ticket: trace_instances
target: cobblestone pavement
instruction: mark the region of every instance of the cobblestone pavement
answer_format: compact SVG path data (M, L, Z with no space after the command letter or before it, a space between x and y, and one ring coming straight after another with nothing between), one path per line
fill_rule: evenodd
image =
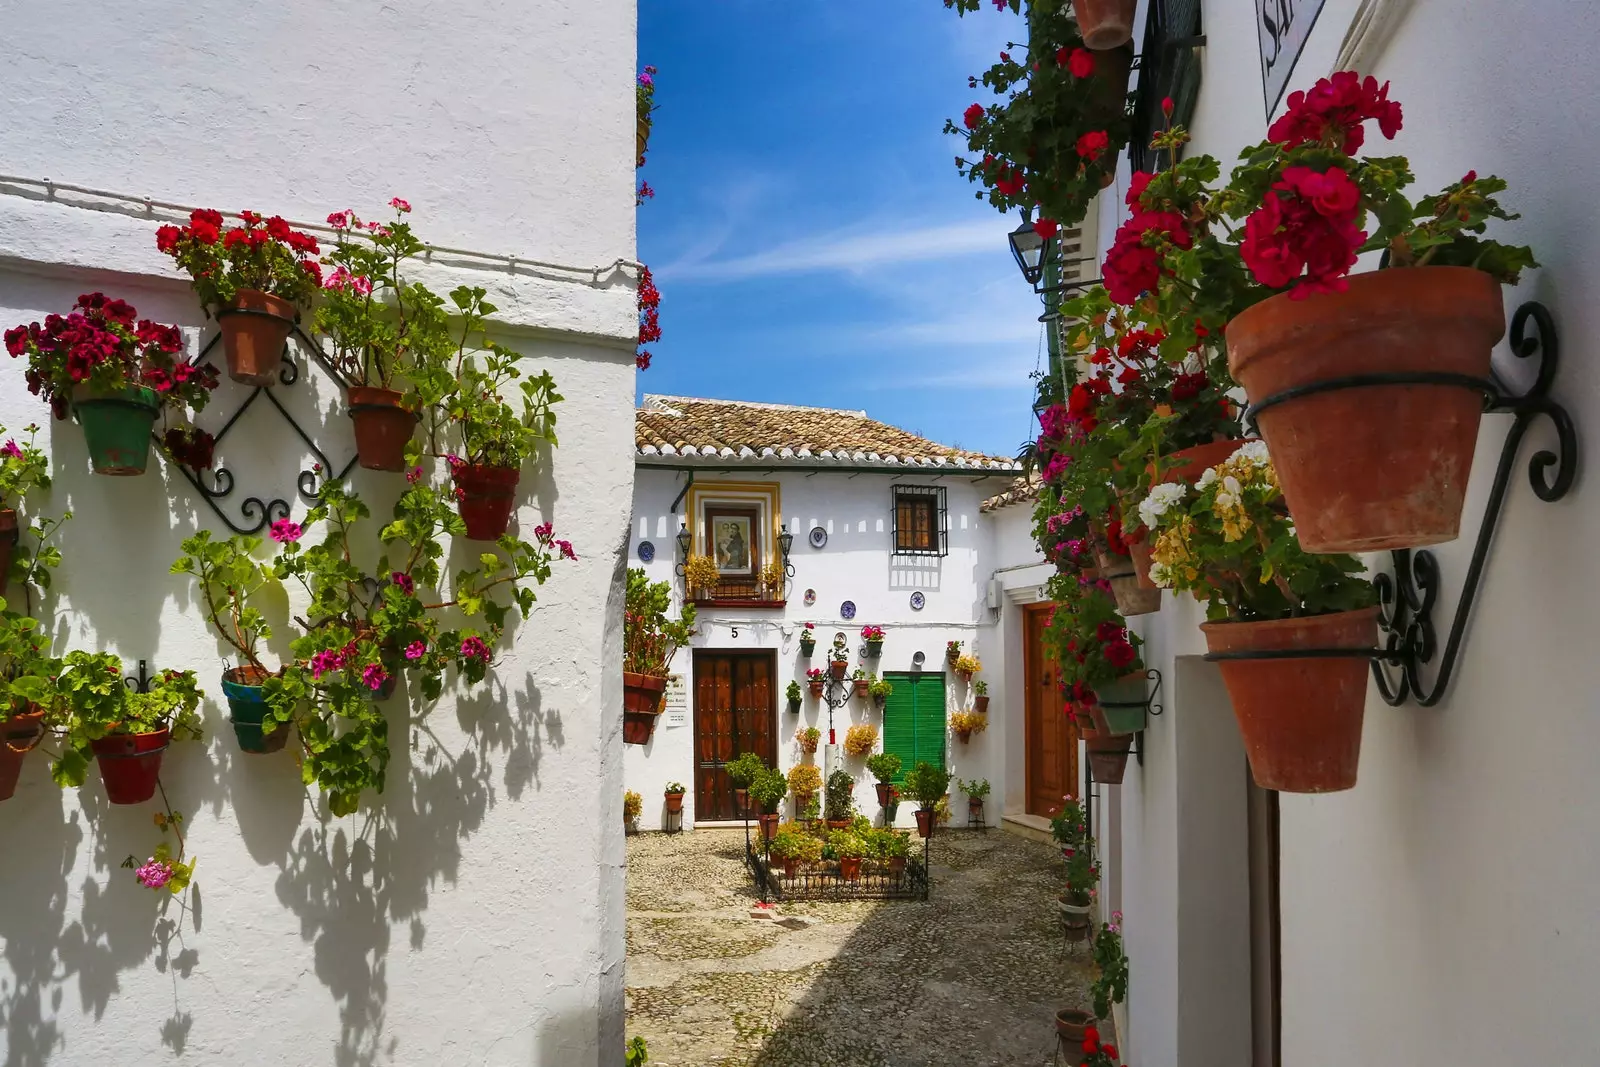
M647 1038L651 1067L1040 1067L1053 1063L1055 1009L1087 1005L1088 957L1082 946L1071 956L1062 942L1055 901L1063 870L1054 848L994 829L984 832L945 830L935 835L931 859L933 884L930 902L791 903L777 909L782 923L748 917L755 891L742 863L744 832L716 830L633 836L628 844L628 1034Z

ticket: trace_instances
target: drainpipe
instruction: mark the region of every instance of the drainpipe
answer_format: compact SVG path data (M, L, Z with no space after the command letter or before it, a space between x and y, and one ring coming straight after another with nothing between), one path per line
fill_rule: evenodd
M678 506L685 498L690 488L694 483L695 477L695 470L692 468L683 468L687 469L688 477L682 489L669 507L669 511L676 514Z

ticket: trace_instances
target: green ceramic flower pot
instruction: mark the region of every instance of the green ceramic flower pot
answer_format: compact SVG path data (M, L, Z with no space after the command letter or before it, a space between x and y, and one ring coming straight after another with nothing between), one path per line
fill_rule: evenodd
M260 683L266 679L264 674L248 666L227 670L222 677L222 688L229 707L231 721L239 748L246 753L262 754L280 751L287 741L290 729L289 724L280 724L270 732L263 731L263 724L269 711Z
M148 463L152 428L159 411L157 396L151 389L132 387L115 392L101 393L82 390L74 395L73 406L83 430L93 469L97 474L123 476L143 475Z
M1125 676L1113 683L1096 687L1095 692L1099 708L1112 734L1131 734L1145 729L1149 698L1148 691L1148 682L1143 672Z

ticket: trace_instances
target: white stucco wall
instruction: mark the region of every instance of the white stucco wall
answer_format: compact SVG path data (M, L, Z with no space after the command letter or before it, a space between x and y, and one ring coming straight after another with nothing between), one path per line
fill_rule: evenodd
M530 621L516 625L490 683L470 697L448 696L420 723L416 699L388 702L393 750L386 792L351 818L329 819L316 791L303 788L290 753L250 757L237 751L217 684L222 649L194 607L191 580L166 573L182 538L201 526L226 532L183 479L157 461L143 478L91 477L78 427L49 423L42 436L58 482L43 506L73 511L48 621L64 643L200 673L207 740L170 749L162 778L199 861L192 909L136 885L120 860L154 849L153 805L109 807L95 771L81 792L55 788L41 754L29 756L16 796L3 804L7 861L0 873L0 1043L14 1065L196 1062L276 1065L457 1063L614 1067L623 1055L623 980L619 571L631 494L634 301L630 276L534 270L443 265L426 279L442 292L461 279L488 286L505 311L504 339L553 372L565 397L553 465L525 470L518 522L524 531L549 518L581 558L557 569ZM430 242L587 268L632 258L634 4L627 0L572 6L477 0L421 11L357 0L333 5L293 0L220 13L170 1L146 6L122 24L129 47L83 48L84 27L107 19L99 4L11 5L1 72L0 171L233 211L248 207L311 222L347 206L370 218L394 194L411 199L418 234ZM198 337L204 321L186 283L154 249L155 220L34 199L31 188L0 185L0 323L10 325L68 310L77 294L101 288ZM252 469L288 489L302 457L287 427L254 411L233 433L271 457ZM0 423L14 430L49 414L22 386L22 362L0 358ZM319 438L344 457L351 451L348 419L324 389L321 408L299 399ZM395 475L357 473L352 482L381 517L397 492ZM226 382L202 422L232 409L241 388Z
M672 729L662 715L647 746L625 746L626 785L643 796L642 830L664 826L662 789L673 780L690 788L684 802L684 827L694 826L692 653L694 649L773 649L777 651L777 764L783 772L804 759L792 737L801 725L823 729L823 746L812 760L827 774L839 764L855 774L857 809L876 818L878 811L872 778L861 760L844 755L842 745L848 725L871 722L882 731L882 714L858 698L834 713L838 751L827 753L827 708L804 688L807 667L826 667L825 650L838 630L850 638L851 670L910 671L914 652L924 652L926 672L946 671L947 714L971 704L970 687L946 667L945 642L959 639L985 662L982 678L990 685L990 727L964 744L950 735L946 763L954 778L990 780L992 790L985 819L998 823L1001 788L1001 701L996 697L999 657L979 631L991 614L984 604L991 567L988 523L978 504L1007 485L1011 476L977 479L917 471L879 474L754 468L724 473L696 471L694 485L701 489L719 480L779 483L784 522L796 534L791 556L795 571L785 609L699 608L696 636L673 663L689 684L690 706L684 726ZM675 535L685 517L685 504L671 505L684 486L687 473L641 466L636 477L629 566L643 566L652 581L671 580L681 596ZM891 486L898 483L945 486L949 519L949 554L942 559L891 556ZM858 659L859 629L869 623L887 630L882 657L876 664ZM819 648L808 663L799 653L799 632L805 621L815 622ZM800 681L804 697L799 715L789 713L782 693L791 679ZM965 800L952 783L953 825L965 825ZM812 549L806 536L818 524L830 532L825 549ZM639 541L650 540L657 554L651 564L638 561ZM914 826L913 804L901 803L899 825ZM925 608L915 612L908 603L914 589L925 593ZM844 600L856 603L855 618L847 622L839 616ZM816 590L815 606L802 603L807 588Z
M1369 696L1359 783L1348 793L1281 797L1283 1062L1318 1067L1361 1057L1428 1067L1495 1061L1590 1063L1600 1032L1588 992L1600 977L1600 924L1589 901L1600 863L1592 847L1600 808L1589 756L1599 740L1588 644L1592 544L1600 505L1582 483L1559 505L1541 504L1527 487L1524 464L1553 435L1538 425L1523 448L1451 689L1440 706L1392 708ZM1531 246L1543 265L1505 296L1508 310L1530 298L1549 305L1561 332L1561 372L1555 391L1582 430L1596 418L1594 375L1600 256L1591 238L1597 213L1583 193L1600 151L1574 131L1595 129L1600 110L1588 85L1600 15L1590 4L1416 1L1370 69L1405 107L1405 128L1391 145L1371 130L1369 149L1409 156L1421 194L1472 170L1507 178L1506 206L1524 215L1495 234ZM1172 783L1164 779L1166 736L1209 705L1187 703L1175 659L1202 651L1196 612L1169 599L1160 615L1141 622L1153 663L1169 675L1169 717L1146 734L1151 754L1122 787L1122 876L1132 972L1130 1063L1142 1066L1215 1063L1215 1045L1183 1043L1196 1001L1215 1003L1217 977L1196 981L1185 957L1175 965L1172 946L1190 946L1184 911L1195 843L1216 840L1216 867L1242 863L1235 849L1185 821L1181 754ZM1265 135L1253 7L1242 4L1207 4L1205 68L1192 148L1225 161ZM1446 633L1509 419L1485 416L1463 526L1464 539L1437 549L1444 587L1435 618ZM1328 0L1288 88L1304 88L1329 71L1356 0ZM1203 896L1234 875L1220 869L1204 883ZM1227 1009L1240 1027L1250 1022L1236 998ZM1228 796L1210 791L1210 803L1234 806ZM1103 214L1105 236L1121 218ZM1495 364L1513 363L1502 343Z

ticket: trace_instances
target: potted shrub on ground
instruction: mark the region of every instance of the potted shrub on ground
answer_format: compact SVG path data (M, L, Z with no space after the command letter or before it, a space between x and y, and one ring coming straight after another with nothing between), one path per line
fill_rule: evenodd
M270 386L278 380L286 343L301 310L309 308L322 283L318 241L310 234L294 230L283 218L246 211L240 214L242 225L224 229L224 217L213 209L194 210L187 226L164 225L156 231L157 249L173 258L188 275L204 310L218 321L229 375L233 380L255 386Z
M32 443L39 427L31 425L24 431L29 435L22 445L12 438L6 438L0 449L0 597L5 594L21 533L17 509L29 492L37 488L50 488L49 457ZM6 433L5 428L0 425L0 437Z
M865 762L866 767L876 780L876 793L880 807L886 808L893 802L896 791L892 780L899 774L902 767L902 759L897 753L881 752L869 756Z
M1377 646L1376 594L1356 557L1305 552L1289 519L1281 513L1281 490L1264 442L1249 443L1195 481L1192 503L1169 508L1163 516L1154 551L1153 579L1206 601L1208 622L1202 626L1211 653L1223 655L1220 664L1256 781L1264 788L1295 792L1326 792L1351 788L1356 781L1369 665L1365 652ZM1347 657L1312 653L1302 658L1280 654L1298 650L1351 650Z
M737 809L742 817L748 810L748 786L758 773L766 769L766 765L760 755L754 752L747 752L724 764L724 770L733 785Z
M814 726L809 727L803 727L797 730L794 738L803 753L807 755L815 754L820 744L821 730Z
M931 836L936 825L936 805L944 799L950 783L950 776L948 772L925 761L919 761L905 776L905 789L920 805L915 814L918 834L924 838Z
M839 768L828 775L825 796L825 818L830 830L847 829L854 814L854 797L855 781L849 771Z
M108 475L139 475L145 473L155 420L176 412L201 410L218 382L216 371L208 364L196 366L183 359L184 339L180 328L138 319L135 307L98 292L82 295L67 316L49 315L45 320L10 329L3 335L7 350L13 357L28 356L26 379L30 390L49 403L57 420L73 412L81 423L94 472Z
M1087 940L1091 933L1090 914L1099 877L1099 867L1093 862L1089 838L1085 838L1063 849L1067 862L1066 882L1064 891L1059 900L1068 941L1077 942Z
M965 681L970 682L975 674L981 671L982 667L981 662L978 657L971 655L960 655L954 664L955 672Z
M882 679L872 676L869 680L869 693L875 708L881 710L885 706L887 699L892 692L894 687L887 679Z
M625 792L624 797L623 814L626 833L631 833L635 830L637 821L642 812L642 795L632 790Z
M812 696L820 698L823 694L826 677L825 671L821 668L812 668L807 671L808 687Z
M832 830L827 836L827 847L839 862L840 877L845 881L854 882L860 879L862 862L867 850L865 844L859 836L847 830Z
M865 757L871 753L876 745L879 734L878 728L871 724L855 724L848 729L843 747L848 755L859 757Z
M957 781L957 786L967 796L970 818L977 821L981 822L983 818L984 800L990 791L990 783L985 779L977 779L965 782Z
M671 585L665 581L650 584L643 568L630 568L627 577L624 624L624 743L641 745L649 743L661 705L672 658L694 632L695 606L685 602L676 621L666 616L672 600Z
M682 811L685 788L680 782L671 782L664 787L664 802L667 812L678 813Z
M783 824L775 833L769 851L771 858L781 864L785 878L796 878L800 866L814 864L822 860L823 842L794 824Z
M810 622L805 622L802 627L799 641L802 656L809 658L814 654L816 643L814 628L814 624Z
M883 644L885 637L885 631L881 626L867 625L862 628L860 632L864 645L866 657L875 659L881 657Z
M866 698L870 696L870 686L871 682L864 668L857 668L853 673L851 679L853 683L855 696L859 698Z
M200 740L202 723L197 711L202 696L192 672L167 670L151 681L147 693L132 692L124 685L121 660L113 654L76 651L67 654L52 694L52 717L64 735L61 753L52 768L52 777L63 786L81 786L92 756L97 760L110 803L122 805L142 803L154 796L164 752L172 740Z
M868 847L868 854L881 865L888 876L897 879L903 877L909 852L909 833L886 827L881 829L869 830L864 838Z
M1505 331L1501 290L1535 262L1529 249L1483 238L1489 221L1511 219L1494 198L1507 184L1474 172L1413 204L1403 192L1413 179L1403 157L1357 158L1372 119L1386 138L1401 129L1401 107L1375 79L1345 70L1293 94L1263 144L1245 150L1225 189L1211 188L1220 165L1209 157L1188 157L1158 175L1135 174L1128 198L1134 214L1119 230L1102 272L1114 298L1131 299L1150 291L1180 346L1225 329L1230 372L1258 408L1258 427L1274 455L1301 545L1310 553L1343 553L1419 547L1456 538L1484 400L1469 382L1489 378L1491 350ZM1370 374L1457 377L1454 381L1378 381L1351 388L1318 388ZM1378 271L1349 275L1361 252L1385 252ZM1188 136L1176 128L1156 140L1177 152Z
M988 723L986 716L975 712L963 711L957 711L950 716L949 725L952 732L964 744L968 743L972 734L984 732Z
M803 763L792 766L787 776L788 789L794 795L797 818L805 819L804 811L822 789L823 784L820 770L814 764ZM814 819L818 816L814 813L810 818Z
M1085 847L1088 840L1086 820L1083 808L1071 795L1063 796L1063 802L1053 816L1050 824L1052 837L1063 848L1063 855L1070 858L1073 850Z
M763 769L754 776L749 785L750 798L759 808L761 813L758 817L764 843L770 844L779 822L778 808L787 793L788 787L785 777L774 769Z
M791 714L798 714L801 708L802 692L798 681L791 680L786 688L786 699L788 710Z
M61 668L60 661L48 656L48 638L36 620L10 611L4 611L0 616L0 802L13 796L25 756L42 739L51 690Z

